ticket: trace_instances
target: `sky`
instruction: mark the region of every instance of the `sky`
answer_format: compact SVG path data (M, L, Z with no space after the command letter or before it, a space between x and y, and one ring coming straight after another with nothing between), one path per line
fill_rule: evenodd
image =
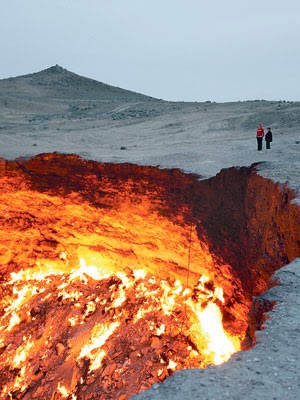
M300 101L300 0L204 0L11 0L0 0L0 79L36 72L57 64L73 72L108 84L166 100L181 101L209 101L223 102L262 99Z

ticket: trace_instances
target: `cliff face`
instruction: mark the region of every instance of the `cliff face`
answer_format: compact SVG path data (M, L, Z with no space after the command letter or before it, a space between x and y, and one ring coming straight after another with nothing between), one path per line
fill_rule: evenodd
M63 398L126 398L164 379L178 369L218 364L227 360L231 354L254 344L255 329L260 328L264 312L272 306L256 301L252 304L252 296L263 292L271 284L268 280L273 272L300 254L299 207L290 201L296 196L290 189L256 175L254 167L222 170L216 177L204 181L178 170L165 170L128 164L105 164L84 160L74 155L42 154L30 160L0 161L0 266L2 299L0 318L1 376L2 398ZM218 341L213 335L218 328Z
M254 296L267 289L267 281L274 271L290 262L300 254L300 236L299 227L300 219L299 206L292 201L297 195L286 186L265 179L255 173L255 167L250 168L232 168L221 171L216 177L200 183L202 196L196 196L199 200L201 225L207 234L211 251L219 255L235 269L242 281L245 289Z

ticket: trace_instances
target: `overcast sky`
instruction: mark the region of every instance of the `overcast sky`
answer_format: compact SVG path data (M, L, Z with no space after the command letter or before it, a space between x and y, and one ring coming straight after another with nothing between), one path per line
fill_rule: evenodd
M167 100L202 101L210 100L219 102L255 99L280 100L300 100L300 0L82 0L0 0L0 79L35 72L58 64L71 71L109 84Z

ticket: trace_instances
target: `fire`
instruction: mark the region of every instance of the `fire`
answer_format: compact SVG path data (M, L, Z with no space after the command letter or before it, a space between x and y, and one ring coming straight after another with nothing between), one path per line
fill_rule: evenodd
M222 315L217 305L213 303L209 303L206 308L202 311L198 311L198 316L202 330L207 337L208 343L207 349L205 350L205 354L213 356L213 364L218 365L228 360L233 353L239 350L239 346L238 343L234 343L234 340L227 335L222 326Z
M207 243L198 237L197 224L184 221L189 212L186 204L178 208L178 215L172 219L159 210L164 206L159 201L156 205L144 194L132 189L133 183L129 180L120 192L108 181L105 196L108 207L99 206L84 200L80 191L63 195L34 190L24 179L21 184L3 175L0 188L0 211L5 218L0 231L1 262L4 280L1 286L0 332L1 338L0 397L4 399L16 398L31 399L55 398L59 399L118 398L124 399L166 378L176 370L186 368L203 368L210 364L218 365L228 360L232 354L240 350L247 327L247 312L249 304L245 297L241 303L232 301L236 291L241 300L242 294L239 283L230 268L210 253ZM224 321L224 310L236 323L231 329ZM235 288L227 282L236 281Z
M43 275L40 264L39 280L41 285L45 286L45 276L49 286L37 290L37 275L34 269L17 274L13 273L6 285L15 289L11 290L16 297L11 304L5 308L5 313L1 320L1 326L6 341L1 345L7 345L10 336L5 334L14 327L17 335L20 330L20 318L15 320L15 309L22 303L24 310L30 310L27 325L29 330L32 322L40 316L40 311L30 307L36 304L50 303L56 299L68 305L69 327L73 329L66 346L70 356L81 368L87 361L88 365L87 379L102 370L105 358L110 358L111 348L116 346L122 333L122 329L126 329L127 319L132 320L137 340L143 331L147 331L143 340L152 349L162 352L169 342L169 348L176 348L171 341L175 340L181 345L186 342L184 353L186 359L179 362L169 357L165 359L158 355L158 363L164 366L154 370L158 380L184 365L196 367L202 367L210 363L217 365L229 359L234 352L239 351L240 337L231 337L224 329L222 323L222 314L216 301L224 301L221 287L207 288L211 282L204 274L193 289L185 289L179 281L169 281L158 279L143 270L134 270L126 273L117 273L101 277L100 270L91 265L92 274L86 274L81 271L82 265L87 272L90 268L82 258L78 267L63 275L54 273L55 268L50 268L51 276L46 270ZM41 345L41 340L23 337L22 344L14 351L6 352L6 365L11 364L20 369L19 375L8 382L2 390L2 396L10 396L15 390L26 391L30 384L28 377L32 368L32 354L37 353L42 358L47 354L48 348L53 346L55 341L55 319L48 321L46 346ZM92 301L88 290L92 281L104 284L106 288L106 294L94 296ZM72 394L69 383L60 381L56 391L65 399ZM122 365L113 367L121 374L131 365L126 357ZM14 325L10 322L5 330L4 322L7 318L9 321L16 320ZM143 358L142 346L136 357ZM194 344L194 350L187 342L191 340ZM101 320L102 313L109 317ZM54 282L60 282L54 289ZM138 305L132 305L135 298ZM25 312L20 310L22 317ZM35 288L29 292L30 287ZM82 329L76 328L83 325ZM16 287L20 288L17 292Z
M91 335L90 343L81 348L81 351L79 355L78 359L88 356L91 361L89 370L92 371L96 369L100 368L102 360L106 354L102 349L103 346L107 340L113 333L120 324L119 322L115 322L107 325L96 324L92 330Z

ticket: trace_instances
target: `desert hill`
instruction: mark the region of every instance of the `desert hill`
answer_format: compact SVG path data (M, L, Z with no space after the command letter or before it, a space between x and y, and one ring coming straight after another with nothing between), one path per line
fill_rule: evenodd
M128 102L145 101L153 101L157 99L131 91L112 86L95 80L78 75L58 65L55 65L39 72L29 74L17 77L0 80L0 88L2 93L17 94L20 96L38 98L54 98L58 100L75 99L87 100L124 101Z
M9 130L14 129L26 131L29 129L34 131L37 126L53 124L59 124L64 119L71 121L88 120L95 120L107 118L115 120L131 118L139 118L155 116L162 112L161 105L164 101L138 93L116 87L81 76L56 65L39 72L11 78L0 80L0 129Z

